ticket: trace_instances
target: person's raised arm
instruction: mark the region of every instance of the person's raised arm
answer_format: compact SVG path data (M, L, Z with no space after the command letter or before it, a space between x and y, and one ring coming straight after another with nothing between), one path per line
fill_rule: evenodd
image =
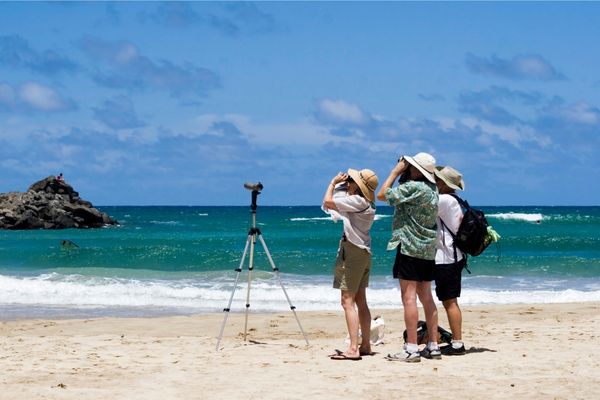
M377 199L382 201L386 201L386 197L385 194L386 190L392 187L395 181L408 167L408 163L402 158L391 171L389 175L380 188L377 195Z
M349 176L345 173L340 172L332 179L326 190L323 200L323 206L328 209L339 211L333 199L333 194L335 186L339 183L347 180Z

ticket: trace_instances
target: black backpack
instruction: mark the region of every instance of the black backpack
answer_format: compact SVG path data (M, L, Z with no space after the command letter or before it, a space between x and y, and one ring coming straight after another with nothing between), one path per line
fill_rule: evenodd
M489 235L487 229L489 225L483 212L480 210L470 207L467 201L462 199L457 194L449 194L456 199L461 207L463 212L463 219L456 233L452 232L442 220L441 221L453 238L455 262L457 258L456 253L456 247L464 253L474 256L481 254L489 245L492 241Z
M452 338L452 334L448 331L438 325L438 334L436 338L430 338L428 332L427 326L425 321L419 320L417 326L417 344L427 344L428 341L436 341L439 343L444 343L451 344ZM404 341L406 344L408 335L407 330L404 330L403 335Z

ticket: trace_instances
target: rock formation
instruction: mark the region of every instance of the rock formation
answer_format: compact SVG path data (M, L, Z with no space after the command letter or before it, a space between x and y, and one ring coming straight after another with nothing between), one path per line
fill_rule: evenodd
M0 194L0 229L11 229L15 230L36 229L94 228L109 225L117 224L117 221L93 207L91 203L80 198L78 193L67 183L50 176L31 185L26 192L13 192Z

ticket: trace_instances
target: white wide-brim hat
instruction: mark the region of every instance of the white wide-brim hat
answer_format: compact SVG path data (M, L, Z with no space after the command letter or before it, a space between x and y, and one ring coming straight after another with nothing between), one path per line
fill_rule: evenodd
M463 178L461 173L455 169L449 166L437 166L434 172L436 176L440 179L448 186L453 189L458 190L464 190L465 186Z
M426 179L435 184L435 179L434 175L435 169L435 165L436 161L434 157L427 153L421 152L412 157L408 156L404 156L405 160L420 171Z

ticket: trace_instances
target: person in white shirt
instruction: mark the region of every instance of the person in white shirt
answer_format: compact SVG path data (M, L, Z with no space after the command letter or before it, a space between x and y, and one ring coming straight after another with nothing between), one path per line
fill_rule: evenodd
M375 173L368 169L359 170L349 169L347 173L338 173L331 181L325 193L322 206L323 210L331 214L333 220L343 220L343 235L341 239L335 266L333 287L341 290L341 304L344 310L350 341L348 349L344 352L336 350L335 354L331 355L331 359L338 360L361 360L363 355L371 355L370 338L371 315L367 304L366 293L371 265L371 243L370 230L373 223L375 214L374 199L374 192L378 184L378 179ZM358 341L359 333L359 326L362 332L362 339L360 345Z
M439 193L436 252L434 274L436 295L445 308L453 338L452 345L443 352L444 355L462 355L466 353L462 337L462 313L457 300L461 293L461 279L462 269L466 267L467 256L454 246L454 235L458 230L463 217L463 210L454 195L456 190L464 190L465 186L461 173L450 166L438 166L435 171L436 183Z

